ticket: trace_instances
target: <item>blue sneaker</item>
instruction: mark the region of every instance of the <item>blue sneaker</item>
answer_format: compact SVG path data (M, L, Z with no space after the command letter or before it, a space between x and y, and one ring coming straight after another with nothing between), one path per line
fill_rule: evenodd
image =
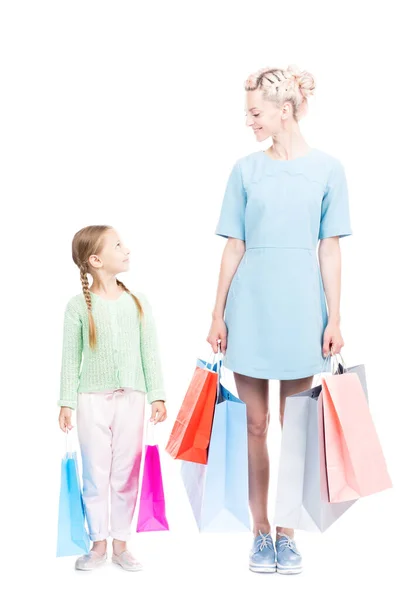
M276 571L276 559L275 550L272 537L271 537L270 533L264 535L260 530L258 535L254 540L250 555L249 567L251 571L265 573L271 573Z
M276 544L277 562L277 572L281 574L296 574L302 572L302 558L300 553L297 548L294 540L288 536L281 533L277 538Z

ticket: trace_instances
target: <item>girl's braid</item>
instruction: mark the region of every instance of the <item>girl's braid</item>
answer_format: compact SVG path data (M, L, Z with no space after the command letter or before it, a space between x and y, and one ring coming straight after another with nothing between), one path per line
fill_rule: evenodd
M94 349L96 345L97 338L96 333L96 329L92 312L92 300L89 289L89 283L87 275L87 267L85 263L81 263L79 266L80 272L80 276L82 287L83 293L86 303L88 309L89 327L89 344L92 349Z
M144 314L142 306L139 300L126 286L123 282L117 279L116 280L117 284L126 292L129 293L135 302L139 312L140 316L141 318Z

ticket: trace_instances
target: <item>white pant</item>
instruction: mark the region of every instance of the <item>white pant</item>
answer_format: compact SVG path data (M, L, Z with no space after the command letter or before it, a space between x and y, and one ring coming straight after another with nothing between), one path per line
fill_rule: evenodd
M130 529L138 494L142 447L145 401L145 393L131 388L121 388L102 392L79 393L77 405L77 427L82 459L83 481L83 500L89 528L90 538L94 541L106 539L110 535L115 539L126 541L130 539ZM111 493L110 530L109 527L109 496L111 488Z

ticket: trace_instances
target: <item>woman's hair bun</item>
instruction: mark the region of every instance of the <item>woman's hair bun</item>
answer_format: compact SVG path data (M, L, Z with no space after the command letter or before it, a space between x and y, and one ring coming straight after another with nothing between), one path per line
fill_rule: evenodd
M304 97L307 98L313 94L315 89L315 81L313 76L310 72L306 71L301 71L296 64L290 64L286 70L285 74L288 78L293 80L299 87L299 89Z

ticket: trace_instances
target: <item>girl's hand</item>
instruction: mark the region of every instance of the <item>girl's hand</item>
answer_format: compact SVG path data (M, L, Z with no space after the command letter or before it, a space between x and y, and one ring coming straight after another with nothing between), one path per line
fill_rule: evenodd
M72 411L72 409L68 407L61 407L59 415L59 425L62 431L65 432L72 429L73 427L71 423Z
M339 325L335 324L328 323L324 331L323 346L323 356L326 357L329 353L336 354L340 353L341 350L344 345L344 341L341 334Z
M157 401L152 402L151 407L152 414L151 415L150 421L156 424L163 421L167 418L167 413L165 405L165 402L161 400Z
M227 328L224 319L221 317L217 317L213 318L210 330L207 338L207 342L211 345L214 353L218 353L218 340L221 340L221 350L224 355L227 347Z

